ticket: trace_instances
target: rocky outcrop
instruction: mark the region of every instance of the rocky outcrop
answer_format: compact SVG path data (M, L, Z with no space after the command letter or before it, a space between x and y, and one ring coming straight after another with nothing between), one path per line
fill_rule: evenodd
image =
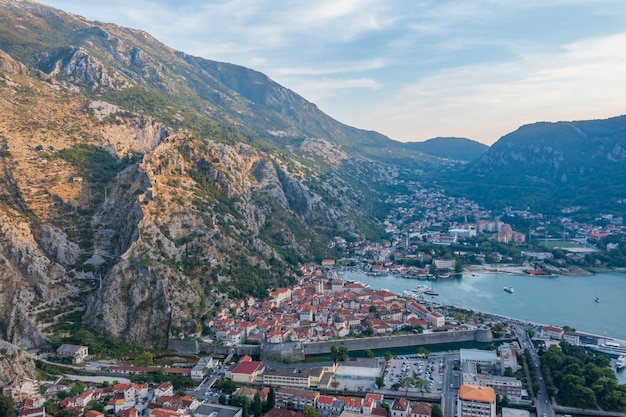
M0 386L6 385L17 378L29 378L34 379L36 378L34 361L30 355L25 351L10 343L0 340Z
M202 318L222 297L252 294L263 298L269 288L288 284L297 261L326 256L328 240L339 234L361 235L353 219L362 212L373 182L386 177L384 169L353 158L344 144L353 146L361 131L335 122L297 94L250 70L218 75L221 65L175 53L143 32L88 21L27 0L0 0L0 19L22 23L0 34L2 45L18 45L0 53L0 207L0 337L22 347L47 346L50 339L67 336L77 323L95 332L145 346L166 347L169 337L199 333ZM370 131L366 136L373 140L388 140Z
M66 233L59 229L50 225L42 225L39 243L42 249L57 262L62 265L72 265L76 263L81 252L79 245L69 240L69 239Z
M24 75L29 74L29 70L26 65L22 64L22 63L15 60L9 55L0 49L0 70L4 71L8 73Z
M86 86L90 89L95 90L105 89L120 90L128 88L132 86L127 77L120 73L109 68L83 48L69 48L61 50L47 59L42 61L40 67L44 72L46 77L67 80L80 85Z

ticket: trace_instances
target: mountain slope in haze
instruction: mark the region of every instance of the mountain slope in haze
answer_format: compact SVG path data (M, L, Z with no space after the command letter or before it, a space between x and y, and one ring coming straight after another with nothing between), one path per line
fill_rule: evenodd
M83 343L90 333L129 345L164 347L172 336L200 334L205 322L214 318L225 299L250 295L263 298L271 288L294 282L298 262L343 256L341 249L328 244L336 235L351 239L382 236L383 229L375 214L382 205L382 192L398 169L382 162L394 160L416 167L439 163L437 158L415 158L394 141L373 132L365 132L334 121L305 100L254 71L191 57L166 47L144 32L88 21L27 0L0 0L0 169L0 338L24 347L46 346L64 341Z
M201 137L226 129L235 141L245 138L266 141L281 147L298 145L304 140L313 138L329 141L354 156L405 164L438 164L437 158L430 158L408 149L400 142L394 141L376 132L362 130L342 124L323 113L315 105L256 71L235 65L207 60L176 51L158 42L146 33L109 24L88 21L26 0L1 0L0 22L5 29L0 39L0 47L14 58L47 75L83 88L86 95L100 96L108 101L126 108L137 108L171 126L188 128ZM219 127L208 121L219 122Z
M488 146L473 140L465 138L449 137L437 137L421 142L409 142L405 143L405 147L432 156L460 161L471 162L475 161L483 155L489 148Z
M605 209L617 210L621 207L619 201L624 198L624 185L626 181L626 116L617 116L610 119L551 123L543 122L523 126L494 143L482 157L463 171L450 177L452 187L458 192L467 192L478 200L488 205L523 207L529 206L541 212L556 211L569 205L582 205L590 212Z

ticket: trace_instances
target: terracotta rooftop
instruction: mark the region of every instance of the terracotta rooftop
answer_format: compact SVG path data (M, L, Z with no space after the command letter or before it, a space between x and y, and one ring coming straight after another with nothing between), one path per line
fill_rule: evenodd
M485 403L493 403L496 399L495 392L493 388L470 385L461 385L459 392L459 398L463 400L470 401L480 402Z

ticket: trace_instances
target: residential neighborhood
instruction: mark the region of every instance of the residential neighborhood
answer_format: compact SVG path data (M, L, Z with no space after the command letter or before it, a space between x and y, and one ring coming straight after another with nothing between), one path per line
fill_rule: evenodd
M367 334L371 335L397 332L406 326L426 331L437 331L445 328L445 316L435 311L431 311L414 300L402 298L388 291L382 290L374 290L358 282L347 283L336 275L330 277L318 267L308 263L301 268L302 275L298 279L297 284L290 288L282 288L271 291L267 299L259 300L249 297L245 300L228 301L217 313L215 318L207 323L216 339L230 345L249 343L282 344L289 342L300 342L323 341L353 335Z

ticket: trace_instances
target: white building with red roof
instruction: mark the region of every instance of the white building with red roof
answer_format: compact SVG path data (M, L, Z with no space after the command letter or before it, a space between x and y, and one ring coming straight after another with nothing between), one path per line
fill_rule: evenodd
M400 398L395 399L390 409L390 417L410 417L410 404L408 400L404 398L400 397Z
M542 330L541 332L542 336L546 337L547 338L558 340L562 339L562 338L564 334L564 329L562 328L551 326L545 325L547 326L542 326Z
M173 385L169 382L164 382L160 384L154 389L154 399L157 399L162 396L172 396L174 392L173 387Z
M226 371L225 376L226 378L230 379L234 382L245 383L254 383L258 376L262 374L265 368L264 361L244 361L239 363L230 369Z

